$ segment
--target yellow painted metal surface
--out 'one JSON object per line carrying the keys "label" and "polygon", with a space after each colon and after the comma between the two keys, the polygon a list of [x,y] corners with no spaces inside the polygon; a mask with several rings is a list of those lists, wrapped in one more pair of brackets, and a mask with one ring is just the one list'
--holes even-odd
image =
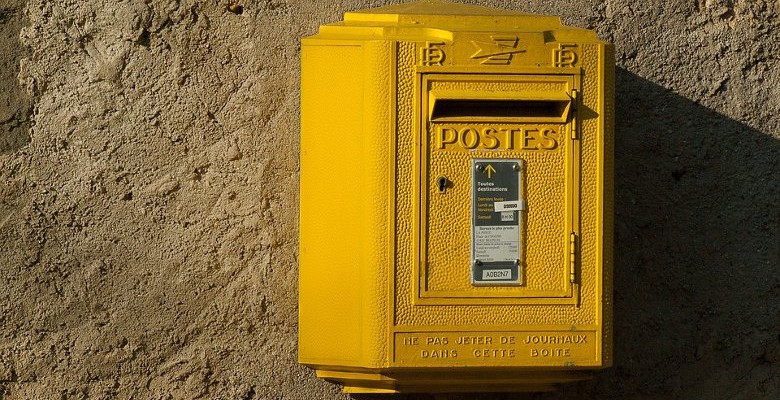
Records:
{"label": "yellow painted metal surface", "polygon": [[[346,13],[344,21],[320,27],[320,33],[302,40],[299,361],[316,369],[319,377],[344,384],[345,392],[529,391],[548,390],[561,383],[588,378],[588,371],[611,365],[612,205],[614,60],[611,46],[597,39],[592,31],[563,26],[558,18],[459,4],[428,1]],[[480,227],[480,215],[493,215],[492,206],[510,228]],[[509,193],[480,191],[493,184]],[[506,203],[520,211],[498,211]],[[512,256],[496,261],[489,257]]]}

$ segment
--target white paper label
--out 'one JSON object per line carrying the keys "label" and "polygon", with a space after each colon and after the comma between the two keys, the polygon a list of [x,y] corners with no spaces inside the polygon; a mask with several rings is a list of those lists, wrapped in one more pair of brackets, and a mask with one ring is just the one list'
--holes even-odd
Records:
{"label": "white paper label", "polygon": [[495,212],[519,211],[524,210],[524,205],[522,201],[505,201],[501,202],[494,202],[494,208]]}
{"label": "white paper label", "polygon": [[475,226],[474,232],[475,236],[475,258],[481,261],[487,262],[500,261],[513,261],[518,258],[519,250],[519,226]]}

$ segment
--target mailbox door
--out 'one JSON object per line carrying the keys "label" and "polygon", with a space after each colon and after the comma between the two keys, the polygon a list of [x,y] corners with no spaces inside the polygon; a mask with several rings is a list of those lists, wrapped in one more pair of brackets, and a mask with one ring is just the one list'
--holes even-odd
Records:
{"label": "mailbox door", "polygon": [[545,74],[447,74],[423,73],[419,75],[420,138],[420,234],[418,271],[419,287],[418,304],[533,303],[571,303],[576,301],[573,244],[578,228],[579,149],[576,137],[579,73]]}

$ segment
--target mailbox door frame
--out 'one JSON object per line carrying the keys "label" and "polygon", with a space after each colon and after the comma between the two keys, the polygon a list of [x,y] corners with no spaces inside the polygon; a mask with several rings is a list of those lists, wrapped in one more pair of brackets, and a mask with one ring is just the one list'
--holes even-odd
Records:
{"label": "mailbox door frame", "polygon": [[[415,216],[415,247],[415,305],[544,304],[579,304],[579,286],[575,280],[570,278],[576,265],[576,255],[569,243],[571,238],[579,237],[580,191],[581,168],[580,155],[580,143],[577,130],[579,122],[577,94],[581,92],[581,68],[516,68],[499,71],[465,69],[452,67],[432,69],[418,66],[416,76],[415,100],[416,152],[415,167],[416,185],[419,195],[416,199]],[[429,78],[440,79],[445,76],[462,77],[466,80],[484,80],[500,77],[510,81],[514,79],[528,79],[541,81],[568,81],[571,89],[577,92],[573,93],[568,119],[564,124],[568,129],[561,134],[570,150],[566,160],[565,231],[572,233],[560,238],[561,245],[565,252],[565,263],[561,267],[562,289],[553,291],[540,291],[523,293],[523,285],[515,286],[518,290],[491,291],[485,287],[473,287],[469,290],[449,291],[430,291],[426,289],[427,276],[428,216],[428,185],[437,177],[429,176],[428,165],[429,146],[428,127],[430,120],[427,86]],[[484,158],[484,153],[476,153],[471,159]],[[512,153],[513,158],[523,153]],[[521,246],[525,245],[526,240],[521,240]]]}

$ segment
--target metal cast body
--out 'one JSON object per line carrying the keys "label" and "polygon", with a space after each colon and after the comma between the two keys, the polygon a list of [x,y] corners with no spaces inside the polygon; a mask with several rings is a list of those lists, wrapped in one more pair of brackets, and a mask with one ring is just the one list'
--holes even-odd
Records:
{"label": "metal cast body", "polygon": [[614,66],[612,46],[599,40],[592,31],[563,26],[558,18],[473,6],[429,1],[346,13],[343,22],[322,26],[318,34],[302,40],[299,361],[315,369],[321,378],[342,383],[346,392],[530,391],[551,389],[554,385],[589,378],[589,371],[611,365],[611,342]]}

